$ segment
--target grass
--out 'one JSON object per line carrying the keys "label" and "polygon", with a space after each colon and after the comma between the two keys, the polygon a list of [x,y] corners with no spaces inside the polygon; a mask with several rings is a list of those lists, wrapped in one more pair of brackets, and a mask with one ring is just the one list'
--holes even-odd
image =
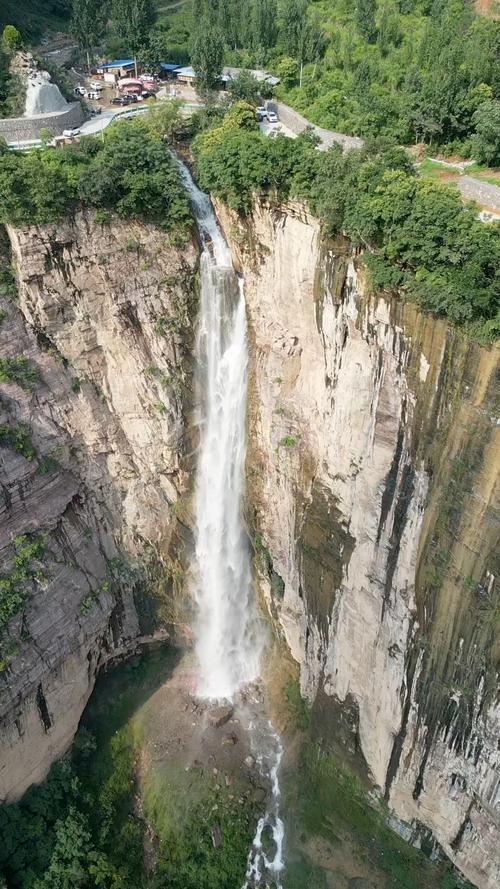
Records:
{"label": "grass", "polygon": [[443,174],[452,174],[458,178],[460,174],[459,170],[452,166],[444,163],[438,163],[428,158],[427,158],[419,164],[418,169],[419,175],[423,178],[428,179],[439,180],[443,180]]}
{"label": "grass", "polygon": [[286,435],[278,442],[278,447],[287,448],[292,448],[296,446],[298,442],[297,437],[290,435]]}
{"label": "grass", "polygon": [[462,174],[457,168],[445,163],[439,163],[427,157],[418,167],[419,174],[422,178],[436,180],[450,179],[450,173],[456,180],[462,175],[470,176],[480,181],[485,182],[500,187],[500,170],[491,169],[479,164],[474,164],[465,168]]}
{"label": "grass", "polygon": [[466,174],[481,181],[500,187],[500,169],[491,169],[478,164],[474,164],[466,169]]}
{"label": "grass", "polygon": [[319,745],[310,740],[303,747],[299,767],[285,781],[286,809],[294,812],[300,821],[300,828],[306,837],[322,838],[334,849],[347,843],[356,847],[356,859],[373,873],[377,872],[389,879],[392,889],[458,889],[466,886],[471,889],[470,884],[462,883],[448,862],[431,862],[423,852],[406,842],[389,828],[386,822],[388,814],[383,804],[374,800],[363,787],[359,779],[332,754],[321,749]]}

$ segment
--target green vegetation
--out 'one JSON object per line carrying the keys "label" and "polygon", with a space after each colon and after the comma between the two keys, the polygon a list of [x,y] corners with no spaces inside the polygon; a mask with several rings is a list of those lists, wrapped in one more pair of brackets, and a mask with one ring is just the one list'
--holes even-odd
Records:
{"label": "green vegetation", "polygon": [[191,219],[188,203],[174,163],[161,137],[142,121],[119,122],[108,128],[102,141],[88,138],[79,145],[60,151],[52,148],[24,153],[8,152],[0,153],[0,221],[20,226],[35,223],[42,224],[56,221],[64,216],[77,204],[114,211],[124,218],[144,218],[170,230],[185,231]]}
{"label": "green vegetation", "polygon": [[36,451],[32,443],[31,436],[31,430],[29,426],[25,424],[20,424],[15,426],[0,425],[0,447],[4,447],[9,448],[23,455],[26,459],[31,460],[36,456]]}
{"label": "green vegetation", "polygon": [[0,358],[0,383],[16,383],[24,389],[28,391],[33,391],[41,379],[40,370],[32,364],[25,355],[8,358]]}
{"label": "green vegetation", "polygon": [[208,27],[200,31],[194,43],[191,58],[192,63],[194,68],[197,73],[199,85],[202,90],[213,89],[217,88],[219,79],[222,72],[224,53],[224,44],[222,34],[214,27]]}
{"label": "green vegetation", "polygon": [[71,31],[80,46],[86,53],[88,70],[90,71],[91,65],[90,61],[92,52],[104,34],[109,10],[107,4],[99,0],[72,0],[71,13]]}
{"label": "green vegetation", "polygon": [[99,602],[101,594],[110,590],[110,581],[103,581],[97,588],[89,591],[83,599],[80,606],[80,612],[83,616],[89,614]]}
{"label": "green vegetation", "polygon": [[475,130],[475,134],[472,140],[472,152],[479,163],[492,164],[490,165],[500,164],[500,101],[498,99],[485,102],[477,109],[474,115]]}
{"label": "green vegetation", "polygon": [[290,679],[283,689],[284,697],[288,712],[291,718],[294,728],[301,731],[307,730],[311,724],[311,712],[309,706],[302,696],[298,679]]}
{"label": "green vegetation", "polygon": [[[183,769],[155,767],[146,780],[144,808],[158,835],[155,873],[144,873],[144,818],[135,811],[135,772],[140,746],[148,728],[148,698],[170,672],[176,656],[162,648],[140,658],[135,658],[100,679],[74,743],[71,760],[62,760],[54,765],[45,784],[31,788],[19,804],[0,808],[0,875],[11,889],[67,889],[77,886],[86,889],[233,889],[243,883],[246,859],[255,824],[251,803],[240,804],[236,788],[233,797],[226,786],[217,788],[214,776],[194,769],[187,776]],[[211,830],[215,824],[220,828],[221,846],[214,848]]]}
{"label": "green vegetation", "polygon": [[14,273],[11,265],[6,262],[3,256],[0,253],[0,296],[11,300],[17,296],[17,287]]}
{"label": "green vegetation", "polygon": [[[249,804],[243,805],[224,787],[215,786],[212,778],[195,773],[189,781],[189,793],[186,797],[185,777],[176,775],[170,770],[159,774],[147,783],[145,790],[145,813],[155,826],[160,839],[158,869],[153,885],[157,889],[234,889],[243,883],[248,852],[255,826],[254,812]],[[212,831],[215,825],[219,829],[222,843],[216,849],[212,840]]]}
{"label": "green vegetation", "polygon": [[[225,44],[224,62],[246,68],[267,67],[283,79],[278,94],[313,122],[334,130],[368,137],[389,136],[404,144],[420,140],[469,152],[498,146],[497,104],[500,99],[500,22],[477,16],[472,4],[459,0],[361,0],[351,3],[341,0],[200,0],[192,0],[162,17],[155,29],[168,53],[172,42],[184,61],[189,54],[195,69],[204,70],[198,58],[200,47],[215,60],[210,69],[215,74],[222,64],[220,45]],[[500,157],[489,154],[487,163],[500,163]],[[215,55],[209,49],[209,44],[218,45]]]}
{"label": "green vegetation", "polygon": [[245,212],[250,209],[253,194],[266,193],[279,199],[295,196],[307,200],[313,212],[319,217],[328,236],[343,232],[356,244],[365,248],[365,258],[373,288],[393,290],[439,316],[444,316],[483,340],[494,340],[500,330],[500,225],[481,225],[472,206],[464,206],[457,190],[442,183],[419,179],[405,151],[385,141],[374,140],[362,149],[343,154],[338,145],[325,152],[316,152],[314,140],[307,133],[294,140],[279,136],[273,140],[263,136],[245,116],[239,102],[223,120],[197,136],[193,144],[201,187],[219,196],[237,211]]}
{"label": "green vegetation", "polygon": [[290,435],[286,435],[279,441],[278,447],[288,448],[292,448],[296,446],[299,440],[294,436]]}
{"label": "green vegetation", "polygon": [[0,29],[9,23],[17,27],[29,41],[37,40],[48,30],[55,31],[63,31],[68,28],[71,0],[26,0],[2,0],[0,7]]}
{"label": "green vegetation", "polygon": [[310,740],[303,748],[299,767],[294,769],[293,780],[286,780],[286,805],[288,809],[299,813],[299,822],[307,837],[321,838],[334,848],[344,843],[355,844],[357,862],[388,877],[392,889],[457,889],[471,885],[460,880],[449,863],[431,862],[423,852],[406,842],[387,826],[388,813],[382,803],[375,801],[352,772],[340,763],[336,757]]}
{"label": "green vegetation", "polygon": [[4,632],[12,617],[21,610],[25,600],[32,590],[34,581],[43,580],[45,576],[41,565],[46,549],[46,539],[39,535],[22,535],[14,540],[15,554],[12,567],[9,573],[0,575],[0,636]]}
{"label": "green vegetation", "polygon": [[15,52],[22,47],[22,40],[21,33],[12,25],[6,25],[2,34],[2,48],[8,55]]}

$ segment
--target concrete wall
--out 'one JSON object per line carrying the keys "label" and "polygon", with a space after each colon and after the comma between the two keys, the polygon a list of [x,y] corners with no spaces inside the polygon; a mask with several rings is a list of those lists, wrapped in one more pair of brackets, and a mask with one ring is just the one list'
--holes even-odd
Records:
{"label": "concrete wall", "polygon": [[79,102],[74,102],[68,106],[67,110],[29,118],[24,117],[16,118],[11,118],[0,120],[0,135],[9,143],[28,141],[38,139],[41,129],[45,128],[50,129],[54,136],[62,134],[63,130],[78,126],[84,121],[84,114],[82,106]]}

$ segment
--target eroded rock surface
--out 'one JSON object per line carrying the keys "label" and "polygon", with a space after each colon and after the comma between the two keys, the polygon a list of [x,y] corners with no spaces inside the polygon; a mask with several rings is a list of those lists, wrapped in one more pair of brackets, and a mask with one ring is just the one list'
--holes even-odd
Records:
{"label": "eroded rock surface", "polygon": [[12,577],[21,534],[43,539],[43,556],[32,566],[37,575],[23,583],[24,604],[1,639],[0,708],[1,761],[0,799],[10,801],[20,796],[31,782],[41,780],[53,760],[68,748],[100,666],[149,630],[146,608],[137,609],[133,598],[143,601],[145,584],[152,585],[151,575],[159,575],[167,610],[173,581],[168,569],[182,545],[182,531],[176,517],[176,503],[186,488],[186,419],[191,393],[191,346],[193,315],[193,275],[198,257],[194,245],[174,246],[165,233],[148,226],[116,220],[103,227],[93,214],[82,213],[60,225],[9,231],[19,288],[19,301],[1,300],[6,316],[0,326],[1,358],[25,356],[39,377],[29,390],[10,380],[0,384],[0,424],[12,429],[27,428],[36,454],[29,459],[12,447],[0,447],[0,552],[2,576]]}
{"label": "eroded rock surface", "polygon": [[221,218],[245,278],[251,337],[250,453],[248,459],[248,485],[264,592],[273,617],[301,668],[302,693],[321,707],[324,733],[363,759],[372,778],[400,818],[413,824],[416,832],[428,829],[474,884],[489,889],[500,885],[500,707],[498,703],[498,495],[499,437],[498,416],[498,350],[481,348],[400,300],[369,296],[361,262],[346,242],[324,243],[317,223],[299,205],[277,206],[256,205],[251,225],[243,224],[220,208]]}

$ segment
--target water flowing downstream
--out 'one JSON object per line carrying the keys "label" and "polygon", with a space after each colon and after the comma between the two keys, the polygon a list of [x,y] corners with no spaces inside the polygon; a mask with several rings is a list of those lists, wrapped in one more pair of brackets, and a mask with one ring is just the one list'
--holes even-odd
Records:
{"label": "water flowing downstream", "polygon": [[[200,444],[195,495],[195,575],[194,590],[197,607],[195,633],[199,672],[198,694],[204,698],[234,701],[238,691],[259,678],[262,644],[254,596],[250,547],[242,517],[245,472],[248,345],[243,283],[235,273],[229,249],[219,228],[209,197],[198,189],[186,168],[181,165],[181,175],[189,193],[203,246],[200,270],[201,283],[199,328],[197,337],[198,399],[200,407]],[[263,889],[271,884],[280,889],[279,875],[283,869],[283,844],[284,826],[279,814],[280,806],[279,768],[283,751],[280,739],[269,722],[246,704],[239,715],[246,723],[257,763],[271,784],[271,797],[265,813],[260,820],[248,859],[244,889]],[[266,833],[267,853],[263,848],[263,838]]]}
{"label": "water flowing downstream", "polygon": [[228,247],[218,227],[209,198],[194,185],[185,169],[183,176],[190,193],[204,247],[201,259],[201,303],[197,344],[198,398],[200,405],[200,447],[195,496],[196,540],[196,565],[195,594],[198,612],[195,630],[197,654],[200,668],[198,693],[203,697],[217,699],[232,699],[237,689],[259,677],[260,649],[253,592],[250,550],[241,515],[243,496],[246,441],[246,404],[248,352],[246,315],[242,284],[236,276]]}

